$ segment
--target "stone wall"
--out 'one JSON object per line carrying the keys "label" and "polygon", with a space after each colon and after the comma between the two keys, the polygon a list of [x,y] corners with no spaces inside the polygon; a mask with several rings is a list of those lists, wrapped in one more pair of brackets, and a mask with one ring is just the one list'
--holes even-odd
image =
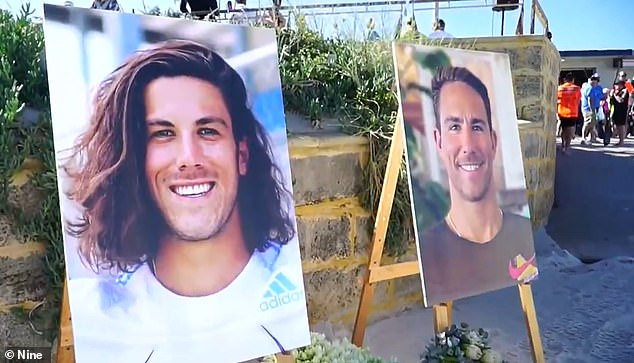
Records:
{"label": "stone wall", "polygon": [[[369,146],[365,138],[339,135],[326,137],[312,136],[294,137],[289,140],[292,173],[295,181],[294,190],[299,235],[310,319],[312,324],[327,322],[341,325],[351,330],[359,301],[361,287],[368,260],[372,226],[369,212],[361,207],[358,196],[363,186],[363,168],[369,156]],[[376,288],[372,311],[373,320],[407,306],[422,303],[422,287],[418,275],[409,278],[379,283]],[[399,261],[416,260],[416,250],[411,249]],[[395,263],[393,259],[385,257],[383,263]]]}
{"label": "stone wall", "polygon": [[[46,346],[46,341],[32,329],[38,326],[31,327],[24,318],[25,312],[35,308],[42,302],[48,291],[47,286],[48,281],[43,263],[43,256],[45,252],[45,244],[38,242],[25,240],[16,234],[5,216],[0,215],[0,341],[7,346],[18,346],[39,347]],[[37,199],[24,197],[28,195],[32,196],[32,185],[29,181],[29,168],[24,168],[13,176],[13,193],[9,199],[13,202],[20,200],[21,205],[27,209],[38,208]]]}

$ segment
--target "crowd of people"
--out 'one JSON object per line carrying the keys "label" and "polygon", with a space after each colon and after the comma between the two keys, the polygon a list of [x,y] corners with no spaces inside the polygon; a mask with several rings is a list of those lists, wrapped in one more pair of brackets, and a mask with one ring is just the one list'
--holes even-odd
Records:
{"label": "crowd of people", "polygon": [[578,135],[581,139],[581,145],[591,145],[597,143],[601,140],[604,146],[610,145],[612,138],[616,138],[615,146],[622,146],[628,136],[634,137],[634,77],[629,81],[626,72],[620,71],[614,83],[608,88],[602,86],[599,74],[595,73],[581,87],[575,84],[574,76],[570,73],[566,74],[562,84],[558,86],[557,101],[558,135],[561,139],[562,151],[567,155],[570,151],[571,141]]}

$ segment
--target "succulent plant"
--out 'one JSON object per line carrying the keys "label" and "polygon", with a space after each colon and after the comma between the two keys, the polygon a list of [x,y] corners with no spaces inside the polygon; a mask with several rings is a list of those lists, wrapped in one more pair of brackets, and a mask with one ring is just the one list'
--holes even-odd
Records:
{"label": "succulent plant", "polygon": [[[360,348],[345,340],[340,339],[329,341],[324,335],[317,333],[311,333],[311,345],[294,350],[292,353],[296,363],[396,363],[396,360],[385,360],[375,356],[365,349]],[[260,361],[265,363],[275,362],[274,357],[265,357]]]}
{"label": "succulent plant", "polygon": [[492,349],[489,345],[488,340],[489,336],[488,332],[481,328],[477,329],[470,329],[468,324],[462,322],[459,326],[453,325],[445,331],[441,332],[434,337],[429,345],[427,345],[425,353],[421,357],[421,363],[506,363],[500,354]]}

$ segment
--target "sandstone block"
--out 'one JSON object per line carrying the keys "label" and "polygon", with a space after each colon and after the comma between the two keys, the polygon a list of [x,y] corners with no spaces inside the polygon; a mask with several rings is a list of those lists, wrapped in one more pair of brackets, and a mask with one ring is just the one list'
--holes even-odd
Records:
{"label": "sandstone block", "polygon": [[11,241],[15,239],[15,238],[11,230],[11,223],[9,219],[2,215],[0,215],[0,247],[2,247],[8,245]]}
{"label": "sandstone block", "polygon": [[35,332],[26,320],[18,317],[12,313],[6,313],[0,312],[0,343],[1,341],[0,349],[11,346],[18,347],[51,347],[51,343]]}
{"label": "sandstone block", "polygon": [[368,217],[357,217],[354,222],[356,225],[356,238],[354,242],[355,249],[354,250],[354,254],[361,255],[369,255],[372,236],[372,231],[373,227],[372,218]]}
{"label": "sandstone block", "polygon": [[516,104],[520,104],[517,107],[519,111],[519,118],[524,120],[536,122],[543,121],[544,110],[542,106],[537,102],[533,103],[528,103],[524,100],[518,100],[516,97]]}
{"label": "sandstone block", "polygon": [[32,254],[27,257],[17,258],[0,257],[0,305],[7,305],[20,303],[29,300],[35,301],[40,300],[45,296],[48,290],[48,279],[46,275],[41,254]]}
{"label": "sandstone block", "polygon": [[523,156],[524,160],[538,157],[540,153],[541,142],[541,138],[539,134],[533,130],[527,130],[520,133],[520,139],[521,145],[523,152]]}
{"label": "sandstone block", "polygon": [[540,171],[540,188],[549,189],[554,189],[554,182],[556,170],[556,164],[553,162],[546,162],[542,167]]}
{"label": "sandstone block", "polygon": [[[323,270],[304,274],[305,283],[307,287],[306,292],[308,305],[309,317],[311,323],[315,323],[324,321],[335,322],[341,319],[347,315],[354,315],[358,307],[363,278],[366,270],[366,266],[360,266],[350,270]],[[373,303],[378,304],[386,301],[388,297],[387,290],[387,282],[381,282],[376,285]]]}
{"label": "sandstone block", "polygon": [[332,257],[346,257],[350,255],[351,251],[351,243],[349,239],[351,224],[349,217],[331,218],[310,218],[298,217],[298,235],[302,260],[312,260],[317,259],[322,260],[326,260]]}
{"label": "sandstone block", "polygon": [[409,276],[396,279],[393,281],[395,286],[394,289],[396,299],[415,293],[419,293],[422,301],[423,295],[421,275],[419,274]]}
{"label": "sandstone block", "polygon": [[540,173],[539,168],[537,165],[531,164],[529,166],[525,167],[525,174],[527,189],[530,190],[535,190],[537,189],[539,185]]}
{"label": "sandstone block", "polygon": [[294,196],[296,204],[300,205],[313,203],[318,201],[335,198],[350,197],[355,196],[361,189],[363,178],[363,171],[359,153],[345,153],[345,154],[310,157],[295,159],[291,159],[291,167],[294,180]]}
{"label": "sandstone block", "polygon": [[515,90],[515,97],[520,99],[535,98],[540,98],[542,95],[542,80],[539,74],[531,75],[521,75],[517,75],[513,77],[513,82]]}

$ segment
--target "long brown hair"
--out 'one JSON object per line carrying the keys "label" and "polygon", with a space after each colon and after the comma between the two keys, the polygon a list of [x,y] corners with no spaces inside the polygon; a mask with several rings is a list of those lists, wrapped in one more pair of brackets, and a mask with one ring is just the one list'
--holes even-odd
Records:
{"label": "long brown hair", "polygon": [[128,271],[156,253],[159,239],[169,228],[150,194],[144,172],[146,152],[146,134],[144,92],[150,82],[160,77],[190,76],[209,82],[220,89],[232,119],[235,141],[247,140],[249,155],[246,176],[239,178],[238,207],[241,214],[243,232],[248,249],[264,251],[271,243],[286,244],[295,234],[294,225],[283,202],[293,202],[289,192],[284,188],[280,171],[273,161],[269,140],[263,127],[256,119],[247,103],[247,94],[243,80],[218,54],[201,44],[182,40],[169,40],[150,49],[138,51],[106,77],[99,85],[92,101],[92,110],[88,129],[76,140],[70,159],[63,167],[73,184],[66,194],[82,208],[79,220],[65,222],[67,233],[79,239],[79,255],[93,270],[117,268],[122,271]]}

